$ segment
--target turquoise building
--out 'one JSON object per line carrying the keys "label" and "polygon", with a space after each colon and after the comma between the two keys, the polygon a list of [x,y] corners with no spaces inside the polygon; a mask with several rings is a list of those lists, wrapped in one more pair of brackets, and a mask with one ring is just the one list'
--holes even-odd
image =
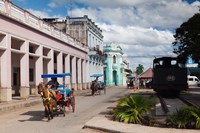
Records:
{"label": "turquoise building", "polygon": [[105,55],[104,66],[104,80],[106,83],[106,85],[125,85],[126,83],[126,77],[129,72],[130,72],[128,68],[129,64],[126,60],[123,59],[123,54],[122,49],[119,45],[112,43],[111,44],[107,44],[107,45],[103,47],[104,57]]}

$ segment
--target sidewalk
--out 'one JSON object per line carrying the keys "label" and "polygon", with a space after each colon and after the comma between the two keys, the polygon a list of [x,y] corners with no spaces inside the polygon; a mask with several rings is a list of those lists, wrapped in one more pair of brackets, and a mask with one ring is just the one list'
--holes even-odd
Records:
{"label": "sidewalk", "polygon": [[[12,101],[6,102],[4,102],[0,103],[0,114],[4,113],[5,112],[11,111],[12,110],[16,110],[20,108],[26,107],[33,106],[37,104],[41,104],[42,102],[42,100],[40,96],[31,95],[28,99],[21,99],[19,96],[13,97]],[[86,94],[89,90],[90,92],[89,88],[88,90],[78,90],[74,92],[74,94],[75,96],[82,95]]]}
{"label": "sidewalk", "polygon": [[[109,112],[111,111],[112,107],[108,107],[104,112],[102,112],[96,116],[92,118],[92,119],[85,123],[84,128],[88,128],[95,129],[108,132],[111,133],[156,133],[154,132],[163,133],[199,133],[200,131],[200,130],[184,129],[167,128],[153,127],[136,124],[128,124],[120,122],[114,121],[113,122],[112,117],[110,113]],[[142,93],[140,92],[147,93],[153,93],[152,90],[148,89],[140,89],[135,92],[133,89],[133,93]],[[114,108],[114,105],[113,106]]]}
{"label": "sidewalk", "polygon": [[171,128],[162,128],[146,126],[141,125],[137,124],[127,124],[114,121],[110,120],[109,118],[104,115],[98,115],[94,117],[86,123],[85,122],[84,128],[89,128],[96,129],[104,131],[111,133],[156,133],[154,132],[161,133],[199,133],[200,131],[198,130],[179,129]]}

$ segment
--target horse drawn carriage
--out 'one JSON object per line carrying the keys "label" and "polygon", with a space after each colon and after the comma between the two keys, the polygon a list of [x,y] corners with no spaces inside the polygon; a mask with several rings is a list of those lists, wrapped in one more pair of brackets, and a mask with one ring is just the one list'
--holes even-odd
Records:
{"label": "horse drawn carriage", "polygon": [[135,77],[131,75],[126,77],[128,78],[127,82],[127,88],[134,88],[134,79]]}
{"label": "horse drawn carriage", "polygon": [[[66,88],[65,84],[59,84],[56,85],[52,82],[56,81],[58,84],[57,80],[57,78],[63,78],[66,76],[71,76],[71,73],[63,73],[61,74],[44,74],[40,76],[43,78],[51,78],[51,80],[45,85],[44,83],[40,83],[38,86],[38,92],[41,96],[42,97],[45,109],[45,116],[49,119],[47,120],[53,119],[54,114],[56,115],[63,114],[64,117],[66,112],[66,107],[69,107],[70,111],[72,109],[73,113],[75,110],[75,98],[73,92],[75,90],[66,89]],[[57,88],[54,90],[51,88],[53,87]],[[51,84],[48,84],[49,83]]]}
{"label": "horse drawn carriage", "polygon": [[103,92],[104,90],[104,94],[106,94],[106,86],[104,82],[100,81],[98,81],[98,78],[103,76],[103,74],[94,74],[89,77],[93,77],[96,79],[91,82],[91,87],[90,87],[92,91],[91,95],[92,93],[92,95],[99,94],[100,95],[102,90]]}

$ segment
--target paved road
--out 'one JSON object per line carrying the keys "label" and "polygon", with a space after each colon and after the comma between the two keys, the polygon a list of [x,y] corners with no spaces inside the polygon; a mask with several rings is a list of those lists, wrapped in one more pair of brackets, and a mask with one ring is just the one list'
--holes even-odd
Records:
{"label": "paved road", "polygon": [[200,87],[195,87],[193,86],[192,88],[191,86],[187,92],[183,92],[181,96],[182,97],[186,99],[188,101],[194,104],[195,104],[195,105],[200,107]]}
{"label": "paved road", "polygon": [[82,129],[83,125],[88,121],[94,117],[96,115],[104,110],[108,107],[112,105],[113,105],[114,101],[115,101],[126,94],[130,92],[130,90],[125,88],[119,87],[113,87],[115,88],[111,88],[107,89],[107,93],[105,96],[104,94],[95,96],[90,96],[90,94],[86,94],[85,96],[80,96],[76,97],[76,109],[75,113],[67,112],[70,113],[65,116],[66,117],[60,116],[56,117],[52,120],[49,122],[47,122],[47,119],[43,117],[43,107],[42,103],[38,105],[30,107],[23,108],[19,110],[15,111],[7,112],[6,114],[0,115],[0,132],[3,133],[12,133],[16,132],[21,133],[45,133],[43,132],[52,133],[62,133],[66,132],[71,133],[89,133],[100,132],[89,129]]}

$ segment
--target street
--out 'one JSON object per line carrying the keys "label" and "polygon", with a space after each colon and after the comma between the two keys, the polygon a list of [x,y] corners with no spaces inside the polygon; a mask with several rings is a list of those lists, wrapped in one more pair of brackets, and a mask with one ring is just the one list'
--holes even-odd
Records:
{"label": "street", "polygon": [[43,110],[44,110],[42,103],[37,105],[20,109],[16,111],[7,112],[7,113],[0,115],[0,132],[3,133],[15,133],[13,132],[25,133],[29,132],[30,133],[42,133],[46,132],[51,133],[57,133],[55,132],[62,133],[66,132],[71,133],[84,133],[88,132],[92,133],[99,132],[94,130],[88,129],[82,129],[85,123],[91,119],[96,115],[103,111],[108,107],[114,104],[115,101],[126,94],[130,92],[130,89],[126,89],[125,87],[115,87],[111,88],[108,88],[106,94],[97,95],[92,97],[89,93],[84,96],[77,96],[76,99],[76,108],[75,113],[74,113],[67,111],[67,113],[65,117],[64,118],[61,114],[60,116],[55,116],[53,120],[47,122],[47,118],[44,118]]}

